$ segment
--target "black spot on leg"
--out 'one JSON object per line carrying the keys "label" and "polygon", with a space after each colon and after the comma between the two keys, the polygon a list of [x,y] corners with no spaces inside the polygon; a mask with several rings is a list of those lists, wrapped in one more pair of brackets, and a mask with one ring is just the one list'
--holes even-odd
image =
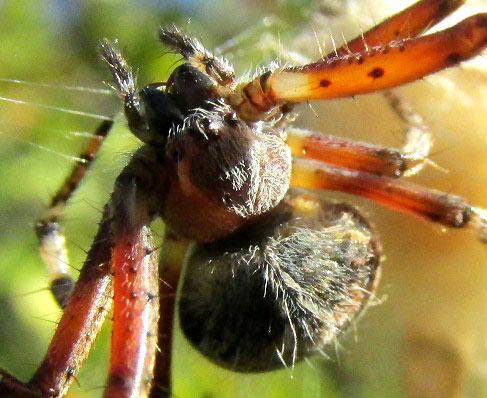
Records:
{"label": "black spot on leg", "polygon": [[461,57],[460,54],[456,53],[450,53],[452,54],[448,55],[445,61],[446,64],[449,65],[453,65],[457,64],[461,61]]}
{"label": "black spot on leg", "polygon": [[320,83],[320,87],[324,87],[325,88],[331,85],[331,81],[330,81],[326,79],[321,79],[319,85]]}
{"label": "black spot on leg", "polygon": [[78,380],[75,376],[75,371],[73,367],[68,367],[67,369],[66,376],[66,380],[70,380],[72,378],[78,386],[78,387],[82,387],[81,386]]}
{"label": "black spot on leg", "polygon": [[72,367],[68,367],[66,373],[66,378],[67,380],[72,377],[74,376],[75,372],[73,368]]}
{"label": "black spot on leg", "polygon": [[384,74],[385,73],[383,68],[375,67],[377,68],[372,69],[367,75],[372,78],[375,79],[382,77]]}
{"label": "black spot on leg", "polygon": [[154,294],[150,292],[147,292],[146,295],[147,302],[149,302],[156,298],[157,296]]}
{"label": "black spot on leg", "polygon": [[364,63],[364,57],[361,56],[357,58],[357,64],[360,65]]}
{"label": "black spot on leg", "polygon": [[63,276],[55,279],[51,282],[50,289],[57,301],[61,308],[65,308],[73,290],[74,286],[74,282],[71,277],[67,276]]}

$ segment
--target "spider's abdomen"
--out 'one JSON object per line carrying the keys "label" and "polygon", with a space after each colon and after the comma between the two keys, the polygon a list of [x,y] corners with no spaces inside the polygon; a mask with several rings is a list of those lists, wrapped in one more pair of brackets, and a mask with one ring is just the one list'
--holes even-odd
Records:
{"label": "spider's abdomen", "polygon": [[222,366],[243,372],[268,370],[293,363],[315,352],[333,340],[361,310],[369,299],[377,283],[380,250],[370,226],[356,210],[349,206],[325,201],[309,194],[299,194],[291,189],[284,199],[275,209],[261,217],[251,225],[240,229],[230,236],[210,244],[198,245],[189,259],[180,298],[180,319],[182,330],[194,346],[208,358]]}

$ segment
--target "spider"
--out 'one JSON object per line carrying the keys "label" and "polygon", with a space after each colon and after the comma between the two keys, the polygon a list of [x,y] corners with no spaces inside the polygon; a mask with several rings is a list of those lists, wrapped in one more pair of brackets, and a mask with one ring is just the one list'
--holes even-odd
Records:
{"label": "spider", "polygon": [[[112,197],[105,208],[99,231],[74,290],[64,270],[62,236],[57,225],[61,209],[82,176],[84,166],[77,167],[36,227],[48,265],[58,273],[52,283],[52,291],[65,311],[45,359],[31,381],[25,385],[4,372],[0,387],[11,396],[62,396],[67,391],[109,307],[113,281],[114,305],[111,366],[105,396],[148,396],[158,335],[160,351],[156,362],[156,382],[165,389],[152,394],[170,395],[170,339],[174,287],[178,281],[181,258],[188,240],[199,242],[191,248],[180,303],[182,328],[196,347],[218,364],[241,371],[262,371],[297,361],[329,344],[363,308],[376,287],[381,252],[372,227],[356,210],[347,205],[329,202],[314,194],[288,186],[337,190],[364,196],[397,209],[408,211],[450,227],[472,226],[482,240],[486,240],[485,213],[458,197],[402,182],[396,178],[426,161],[414,153],[339,139],[291,127],[293,104],[309,99],[336,98],[380,90],[406,83],[479,54],[486,44],[487,16],[480,13],[440,33],[422,36],[423,31],[457,8],[462,2],[421,1],[315,63],[301,67],[271,68],[245,84],[236,80],[228,63],[208,52],[196,41],[173,27],[160,28],[159,39],[186,58],[186,63],[176,68],[168,82],[151,84],[137,91],[131,71],[119,52],[107,40],[101,43],[101,53],[112,72],[131,131],[145,143],[117,179]],[[162,257],[163,283],[158,291],[155,258],[147,227],[156,216],[162,216],[169,228]],[[83,155],[86,161],[93,159],[98,140],[94,138]],[[218,327],[235,308],[239,309],[229,323],[236,331]],[[95,136],[106,136],[112,123],[104,122]],[[400,100],[389,94],[400,110]],[[158,313],[163,316],[156,331]]]}

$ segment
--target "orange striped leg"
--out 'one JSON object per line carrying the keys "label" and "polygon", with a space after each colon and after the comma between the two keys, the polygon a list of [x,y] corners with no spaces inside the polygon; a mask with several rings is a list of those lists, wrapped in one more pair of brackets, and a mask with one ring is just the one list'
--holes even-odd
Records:
{"label": "orange striped leg", "polygon": [[150,392],[157,345],[157,324],[159,316],[158,305],[158,270],[151,239],[149,225],[153,219],[149,215],[148,192],[143,188],[147,186],[144,176],[145,169],[140,170],[140,164],[131,164],[123,171],[115,182],[115,189],[110,202],[111,232],[113,243],[111,261],[112,265],[111,270],[114,279],[113,298],[114,302],[111,347],[111,356],[106,388],[104,394],[104,398],[146,398]]}
{"label": "orange striped leg", "polygon": [[430,220],[446,226],[455,228],[472,227],[483,242],[487,242],[487,211],[472,206],[460,197],[388,177],[383,177],[358,171],[339,168],[319,161],[295,157],[293,161],[292,185],[301,187],[341,191],[368,198],[381,204],[403,212],[407,212]]}
{"label": "orange striped leg", "polygon": [[429,35],[413,39],[406,39],[371,48],[366,51],[317,62],[300,67],[274,70],[264,81],[260,77],[260,84],[264,86],[264,95],[269,98],[255,102],[271,102],[288,101],[295,102],[312,99],[338,98],[377,91],[402,85],[451,66],[479,54],[487,44],[487,14],[477,14],[448,29]]}
{"label": "orange striped leg", "polygon": [[324,161],[331,164],[353,170],[361,171],[379,175],[383,175],[396,178],[401,176],[410,166],[407,155],[396,149],[362,142],[358,142],[343,138],[291,127],[286,130],[287,134],[287,139],[286,141],[294,155],[301,156],[313,159]]}
{"label": "orange striped leg", "polygon": [[[372,46],[383,45],[390,43],[391,41],[412,38],[421,34],[442,20],[465,3],[465,0],[421,0],[396,14],[377,25],[360,36],[348,42],[342,47],[337,50],[338,55],[361,52]],[[332,57],[337,54],[333,52],[326,57]]]}
{"label": "orange striped leg", "polygon": [[158,311],[157,288],[158,272],[147,226],[151,221],[146,194],[140,187],[144,185],[143,177],[131,174],[131,170],[137,169],[137,165],[123,172],[117,179],[112,197],[104,212],[100,227],[88,256],[42,364],[26,386],[2,371],[0,382],[0,396],[22,397],[26,389],[34,396],[56,398],[64,396],[87,355],[111,304],[112,294],[112,273],[114,281],[114,317],[112,339],[112,355],[105,397],[147,397],[150,389],[156,348]]}
{"label": "orange striped leg", "polygon": [[111,220],[108,215],[109,211],[107,206],[99,229],[81,272],[70,299],[66,305],[64,313],[48,348],[45,358],[29,383],[33,389],[42,392],[42,396],[51,397],[57,397],[64,396],[73,380],[81,364],[86,357],[93,342],[111,305],[112,287],[110,271],[110,264],[111,250],[113,245],[110,238],[111,230]]}
{"label": "orange striped leg", "polygon": [[370,47],[355,53],[341,54],[299,67],[280,68],[264,73],[247,84],[243,84],[230,94],[222,93],[241,116],[248,120],[259,120],[268,116],[268,112],[276,108],[280,104],[291,103],[314,99],[326,99],[346,97],[388,89],[402,85],[447,68],[478,55],[487,45],[487,13],[472,16],[448,29],[424,36],[410,39],[401,39]]}
{"label": "orange striped leg", "polygon": [[159,317],[158,306],[158,271],[156,262],[149,242],[150,238],[149,228],[134,225],[123,229],[115,242],[112,258],[112,265],[114,276],[114,306],[110,368],[104,398],[147,397],[152,385],[152,378],[157,342],[157,322]]}
{"label": "orange striped leg", "polygon": [[103,121],[99,126],[89,141],[69,175],[51,200],[50,204],[35,225],[35,229],[40,245],[40,255],[48,271],[49,276],[51,280],[50,289],[59,305],[64,308],[71,294],[74,283],[69,272],[69,263],[68,254],[65,245],[65,239],[62,231],[59,225],[59,218],[61,217],[67,203],[79,185],[93,161],[104,140],[112,127],[113,121]]}
{"label": "orange striped leg", "polygon": [[28,384],[24,384],[3,371],[0,372],[0,396],[12,398],[31,397],[42,397],[57,398],[65,395],[81,364],[85,359],[94,340],[111,305],[111,289],[110,260],[112,244],[110,239],[111,221],[108,215],[110,209],[106,208],[102,222],[73,291],[42,363]]}
{"label": "orange striped leg", "polygon": [[159,285],[159,298],[160,316],[158,336],[158,349],[154,374],[154,385],[150,397],[153,398],[168,398],[172,396],[171,373],[173,331],[174,312],[176,303],[176,293],[180,277],[183,262],[188,246],[189,242],[170,233],[166,237],[163,245],[159,263],[160,282]]}
{"label": "orange striped leg", "polygon": [[[336,51],[329,54],[324,58],[331,58],[337,55],[344,55],[366,51],[370,47],[383,45],[395,41],[416,37],[431,28],[465,3],[465,0],[422,0],[382,22],[360,36],[348,42]],[[403,149],[410,159],[414,159],[417,164],[407,170],[406,175],[416,174],[427,163],[433,163],[427,159],[432,143],[429,128],[424,122],[421,116],[414,111],[394,90],[384,91],[384,95],[397,115],[408,125],[404,135],[405,141]]]}

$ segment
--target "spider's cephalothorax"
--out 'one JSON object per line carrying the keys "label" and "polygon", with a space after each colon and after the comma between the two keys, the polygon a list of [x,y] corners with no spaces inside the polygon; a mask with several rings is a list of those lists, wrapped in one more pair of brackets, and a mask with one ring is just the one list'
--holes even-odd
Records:
{"label": "spider's cephalothorax", "polygon": [[[137,110],[137,133],[146,138],[148,145],[135,155],[132,168],[137,169],[139,161],[145,162],[149,168],[154,170],[150,189],[161,192],[153,212],[161,215],[172,230],[185,238],[203,242],[213,241],[231,232],[248,219],[261,214],[275,207],[284,196],[289,186],[291,175],[291,152],[286,144],[283,129],[272,122],[248,122],[239,117],[234,110],[216,91],[217,82],[209,75],[189,63],[177,67],[166,84],[151,84],[140,91],[140,105]],[[118,53],[105,43],[104,48],[107,60],[111,65],[117,62]],[[187,39],[172,28],[160,30],[163,37]],[[128,107],[135,107],[135,101]]]}
{"label": "spider's cephalothorax", "polygon": [[[427,35],[422,34],[464,3],[460,0],[421,0],[308,66],[269,69],[249,82],[238,82],[229,63],[208,53],[199,42],[170,27],[158,30],[161,41],[183,56],[186,62],[176,68],[167,82],[150,84],[138,92],[131,71],[122,56],[107,40],[101,43],[102,58],[109,64],[131,132],[144,142],[117,179],[112,195],[104,210],[100,226],[74,289],[66,270],[67,256],[58,222],[61,212],[111,126],[111,122],[102,123],[81,157],[87,161],[75,167],[36,226],[43,256],[53,278],[52,290],[65,310],[42,364],[27,384],[0,370],[0,395],[12,397],[64,397],[103,322],[113,300],[112,352],[105,398],[171,397],[171,337],[175,295],[184,257],[187,261],[185,279],[181,285],[180,308],[181,329],[201,353],[220,365],[241,371],[261,371],[291,364],[321,349],[341,332],[367,304],[377,283],[381,249],[368,222],[352,207],[327,201],[314,194],[290,187],[336,190],[366,197],[384,205],[416,215],[451,228],[471,227],[482,241],[487,242],[487,212],[454,195],[408,183],[399,178],[413,174],[426,164],[431,141],[424,122],[393,91],[384,92],[392,107],[408,126],[403,150],[359,142],[291,127],[289,113],[297,101],[351,96],[387,89],[416,80],[479,54],[487,46],[487,14],[474,15],[448,29]],[[168,229],[157,268],[149,227],[155,217],[162,217]]]}
{"label": "spider's cephalothorax", "polygon": [[[140,91],[140,120],[145,120],[144,135],[152,138],[134,157],[126,172],[138,175],[138,183],[154,203],[152,212],[161,215],[172,232],[205,245],[198,246],[189,260],[180,305],[182,329],[195,346],[209,358],[226,367],[243,371],[264,370],[290,364],[321,348],[342,331],[370,297],[379,260],[377,244],[368,225],[353,209],[288,191],[291,175],[291,154],[286,142],[286,116],[281,109],[271,110],[265,121],[246,120],[218,93],[226,89],[205,71],[188,62],[175,69],[167,84],[151,84]],[[200,45],[172,28],[160,30],[161,37],[178,42],[191,42],[195,48]],[[104,55],[110,65],[121,64],[119,54],[105,42]],[[141,175],[139,170],[152,170]],[[213,64],[221,61],[211,58]]]}

